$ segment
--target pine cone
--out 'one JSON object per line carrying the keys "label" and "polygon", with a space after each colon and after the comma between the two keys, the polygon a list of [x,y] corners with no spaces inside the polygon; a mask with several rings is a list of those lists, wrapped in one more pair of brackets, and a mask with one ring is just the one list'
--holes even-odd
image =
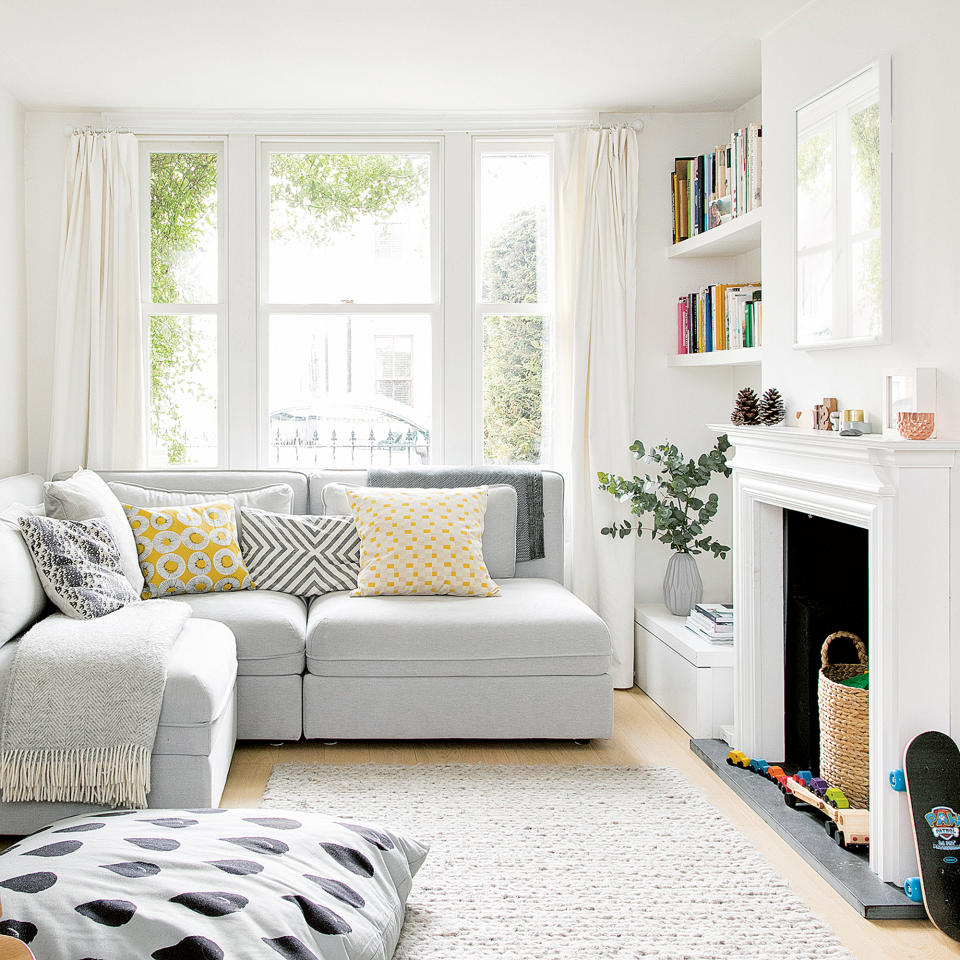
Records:
{"label": "pine cone", "polygon": [[734,409],[731,414],[731,422],[735,425],[756,425],[759,421],[758,397],[751,387],[744,387],[738,393]]}
{"label": "pine cone", "polygon": [[758,411],[760,422],[766,425],[771,426],[782,422],[785,418],[785,408],[781,394],[776,388],[772,387],[765,391],[759,405]]}

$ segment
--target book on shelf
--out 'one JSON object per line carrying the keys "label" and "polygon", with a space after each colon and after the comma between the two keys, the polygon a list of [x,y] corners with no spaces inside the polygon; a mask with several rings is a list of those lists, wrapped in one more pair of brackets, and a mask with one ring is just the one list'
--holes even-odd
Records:
{"label": "book on shelf", "polygon": [[704,625],[704,621],[691,612],[686,621],[686,627],[698,636],[712,643],[732,643],[734,638],[733,629],[732,624],[722,629],[712,629]]}
{"label": "book on shelf", "polygon": [[715,623],[732,623],[734,615],[733,603],[697,603],[693,611]]}
{"label": "book on shelf", "polygon": [[718,145],[710,152],[698,156],[675,158],[671,179],[672,219],[672,238],[673,244],[698,235],[762,206],[762,127],[755,123],[732,132],[728,143]]}
{"label": "book on shelf", "polygon": [[739,284],[718,284],[702,287],[698,291],[680,296],[677,302],[677,353],[684,355],[760,346],[762,342],[762,296],[760,283],[743,283]]}

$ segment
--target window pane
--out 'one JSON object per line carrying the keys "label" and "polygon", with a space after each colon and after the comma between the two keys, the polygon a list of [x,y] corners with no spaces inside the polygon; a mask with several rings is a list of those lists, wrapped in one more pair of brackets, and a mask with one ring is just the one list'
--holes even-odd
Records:
{"label": "window pane", "polygon": [[489,303],[534,303],[549,301],[548,250],[548,220],[550,184],[549,155],[544,152],[483,152],[480,159],[480,189],[479,193],[481,301]]}
{"label": "window pane", "polygon": [[270,177],[269,218],[269,288],[266,301],[276,303],[422,303],[431,302],[430,156],[426,154],[348,153],[271,153],[269,157]]}
{"label": "window pane", "polygon": [[879,101],[852,113],[850,120],[851,158],[851,231],[856,234],[880,228],[881,187]]}
{"label": "window pane", "polygon": [[215,316],[163,316],[150,317],[151,379],[151,400],[150,415],[151,437],[149,460],[151,466],[215,466],[217,462],[218,421],[217,320]]}
{"label": "window pane", "polygon": [[853,243],[852,249],[853,266],[852,273],[852,336],[877,336],[881,331],[881,242],[878,236],[873,238]]}
{"label": "window pane", "polygon": [[429,462],[432,406],[431,324],[428,316],[340,315],[283,315],[270,318],[269,441],[269,464],[303,466],[417,464]]}
{"label": "window pane", "polygon": [[800,135],[798,143],[797,164],[797,248],[801,250],[814,246],[833,242],[834,235],[833,184],[833,144],[832,127],[821,126]]}
{"label": "window pane", "polygon": [[543,410],[542,405],[544,335],[544,317],[486,315],[483,319],[483,454],[485,463],[539,463],[541,454]]}
{"label": "window pane", "polygon": [[153,303],[217,303],[218,297],[217,185],[218,167],[217,153],[150,153],[151,286]]}
{"label": "window pane", "polygon": [[797,336],[802,343],[827,339],[833,336],[833,294],[832,253],[829,249],[797,255]]}

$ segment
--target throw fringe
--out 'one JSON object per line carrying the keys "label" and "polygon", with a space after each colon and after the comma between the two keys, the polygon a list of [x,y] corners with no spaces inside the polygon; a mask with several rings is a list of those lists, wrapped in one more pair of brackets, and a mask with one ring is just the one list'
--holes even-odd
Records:
{"label": "throw fringe", "polygon": [[40,801],[55,801],[93,803],[126,808],[145,808],[150,787],[150,771],[151,749],[133,744],[121,744],[106,747],[60,750],[7,750],[0,753],[0,787],[5,802]]}

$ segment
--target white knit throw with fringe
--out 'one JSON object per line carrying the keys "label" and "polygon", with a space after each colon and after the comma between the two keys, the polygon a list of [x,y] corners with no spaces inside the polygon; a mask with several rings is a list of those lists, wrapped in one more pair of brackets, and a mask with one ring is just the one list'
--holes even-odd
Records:
{"label": "white knit throw with fringe", "polygon": [[0,787],[4,801],[63,801],[143,808],[150,788],[150,763],[161,709],[169,651],[191,613],[187,605],[165,600],[137,602],[96,620],[76,620],[58,614],[43,619],[19,640],[5,698],[0,749]]}

